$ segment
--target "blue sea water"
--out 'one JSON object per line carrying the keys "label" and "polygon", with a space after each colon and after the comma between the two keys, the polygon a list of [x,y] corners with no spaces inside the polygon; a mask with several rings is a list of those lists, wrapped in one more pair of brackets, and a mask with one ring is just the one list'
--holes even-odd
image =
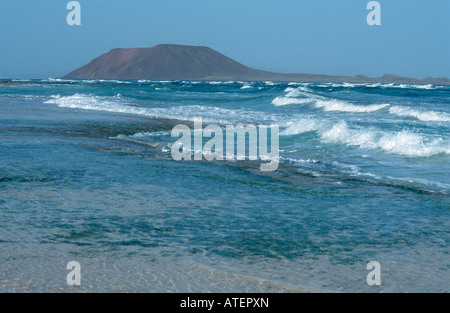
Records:
{"label": "blue sea water", "polygon": [[[0,291],[208,291],[229,292],[258,291],[448,292],[450,288],[449,240],[450,236],[450,87],[430,85],[252,82],[60,80],[13,80],[0,84]],[[257,161],[173,161],[169,150],[176,139],[171,137],[172,127],[180,123],[190,125],[195,117],[201,117],[205,125],[249,124],[280,125],[280,166],[276,172],[261,172]],[[66,283],[66,264],[77,260],[82,266],[82,286],[69,288]],[[382,286],[368,286],[366,266],[372,260],[381,264]]]}

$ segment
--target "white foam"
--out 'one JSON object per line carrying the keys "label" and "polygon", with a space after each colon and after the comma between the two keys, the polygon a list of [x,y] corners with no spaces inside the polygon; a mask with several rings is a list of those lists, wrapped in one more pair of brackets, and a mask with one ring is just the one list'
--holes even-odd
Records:
{"label": "white foam", "polygon": [[342,85],[343,87],[348,88],[363,87],[367,84],[361,83],[348,83],[344,82]]}
{"label": "white foam", "polygon": [[287,97],[276,97],[272,102],[273,105],[277,106],[281,106],[297,104],[302,104],[309,103],[313,101],[313,99],[310,99],[306,98],[302,99]]}
{"label": "white foam", "polygon": [[433,85],[430,84],[426,85],[408,84],[398,84],[400,85],[392,84],[387,84],[386,87],[392,88],[411,89],[422,89],[429,90],[436,89],[437,87]]}
{"label": "white foam", "polygon": [[312,96],[312,92],[308,87],[308,85],[302,85],[295,88],[289,87],[285,89],[285,92],[287,92],[286,97],[290,97],[307,96]]}
{"label": "white foam", "polygon": [[436,86],[429,84],[427,85],[406,85],[406,88],[416,89],[420,89],[429,90],[436,89]]}
{"label": "white foam", "polygon": [[[303,163],[301,164],[309,163],[314,164],[320,162],[314,159],[299,159],[284,157],[280,157],[281,160],[285,160],[290,162],[293,163]],[[281,150],[280,151],[281,153]]]}
{"label": "white foam", "polygon": [[[153,132],[139,132],[132,135],[126,137],[140,138],[151,137],[167,136],[170,136],[171,132],[172,131],[155,131]],[[122,136],[124,135],[120,135],[118,136]]]}
{"label": "white foam", "polygon": [[394,106],[389,109],[389,113],[399,116],[408,117],[412,117],[418,119],[422,121],[437,122],[450,122],[450,115],[444,112],[426,111],[416,110],[412,108],[408,107]]}
{"label": "white foam", "polygon": [[325,142],[332,142],[344,144],[351,146],[358,146],[362,148],[379,149],[389,153],[414,157],[427,157],[439,154],[450,154],[450,145],[441,138],[433,139],[428,139],[419,134],[413,133],[407,130],[403,130],[398,132],[388,132],[371,129],[350,129],[345,121],[341,121],[325,132],[321,133],[321,139]]}
{"label": "white foam", "polygon": [[[309,103],[315,100],[319,99],[319,97],[311,93],[307,86],[300,86],[296,88],[289,87],[285,89],[286,95],[277,97],[272,100],[272,104],[276,106],[281,106],[297,104],[302,104]],[[302,97],[304,98],[297,98]]]}
{"label": "white foam", "polygon": [[108,80],[100,79],[102,80],[98,80],[98,82],[104,83],[108,83],[125,84],[129,84],[133,83],[131,81],[115,80]]}
{"label": "white foam", "polygon": [[[156,118],[162,118],[192,121],[196,117],[202,116],[204,123],[234,124],[241,122],[257,122],[281,124],[284,129],[279,135],[288,136],[309,132],[316,132],[320,140],[325,143],[335,143],[372,149],[379,149],[388,153],[416,157],[426,157],[438,154],[450,154],[450,142],[441,138],[428,136],[407,130],[396,132],[383,131],[373,127],[369,128],[363,128],[358,126],[350,125],[343,121],[337,123],[322,119],[302,118],[285,122],[285,117],[276,115],[269,115],[262,112],[240,109],[230,110],[218,107],[195,105],[147,108],[130,105],[124,97],[104,97],[80,94],[75,95],[62,97],[57,95],[47,98],[46,103],[55,104],[60,107],[77,109],[103,111],[144,116]],[[304,99],[281,97],[280,101],[308,102],[312,99]]]}
{"label": "white foam", "polygon": [[384,104],[362,105],[355,105],[348,102],[332,99],[330,100],[320,100],[316,102],[315,106],[318,108],[322,108],[326,111],[337,111],[341,112],[360,113],[369,113],[377,111],[385,108],[389,106],[389,104]]}
{"label": "white foam", "polygon": [[283,91],[286,92],[290,92],[295,90],[295,88],[289,87],[288,87]]}
{"label": "white foam", "polygon": [[238,121],[242,120],[247,121],[258,122],[270,120],[271,117],[265,114],[248,110],[229,110],[217,107],[194,105],[178,106],[163,108],[143,108],[129,105],[122,97],[103,97],[79,94],[71,96],[61,97],[54,97],[44,102],[48,104],[55,104],[59,107],[66,108],[101,111],[137,115],[158,118],[162,118],[192,121],[197,117],[203,117],[204,122],[224,124],[234,124]]}
{"label": "white foam", "polygon": [[287,136],[301,134],[307,132],[316,131],[322,128],[322,124],[316,120],[314,119],[301,119],[297,121],[291,121],[286,124],[286,129],[279,134],[282,136]]}
{"label": "white foam", "polygon": [[373,84],[366,84],[365,87],[370,88],[377,88],[382,86],[382,84],[380,83],[377,83]]}
{"label": "white foam", "polygon": [[[318,108],[322,108],[326,111],[346,112],[353,113],[371,113],[385,108],[391,105],[387,104],[358,105],[357,105],[341,100],[326,98],[322,96],[314,94],[308,87],[308,85],[303,85],[296,88],[291,87],[285,88],[286,95],[283,97],[277,97],[271,102],[276,106],[281,106],[297,104],[303,104],[313,102],[315,101],[315,106]],[[346,84],[349,85],[353,86],[355,84]]]}
{"label": "white foam", "polygon": [[333,123],[326,120],[319,120],[311,118],[307,118],[296,121],[290,121],[283,126],[287,127],[279,134],[282,136],[289,136],[296,135],[308,132],[316,132],[323,143],[328,143],[343,144],[349,146],[355,146],[367,149],[380,149],[387,153],[413,157],[428,157],[439,154],[450,154],[450,143],[441,138],[429,138],[424,135],[412,132],[408,130],[403,130],[396,132],[392,132],[384,131],[374,128],[351,127],[343,120],[337,123]]}
{"label": "white foam", "polygon": [[306,94],[302,93],[299,89],[290,88],[290,87],[288,88],[284,91],[288,93],[284,96],[286,97],[293,98],[301,96]]}
{"label": "white foam", "polygon": [[42,80],[44,83],[45,81],[52,82],[62,82],[65,80],[57,78],[56,79],[54,78],[49,78],[46,80]]}
{"label": "white foam", "polygon": [[430,84],[426,85],[412,85],[412,87],[419,89],[424,89],[429,90],[436,89],[436,87]]}

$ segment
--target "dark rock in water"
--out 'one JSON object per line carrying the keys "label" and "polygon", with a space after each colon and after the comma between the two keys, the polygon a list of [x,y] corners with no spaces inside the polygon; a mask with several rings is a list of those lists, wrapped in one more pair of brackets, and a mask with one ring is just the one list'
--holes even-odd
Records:
{"label": "dark rock in water", "polygon": [[110,79],[133,80],[143,79],[152,80],[231,80],[254,81],[297,81],[320,82],[389,83],[424,84],[450,84],[450,80],[445,78],[441,79],[427,78],[423,80],[406,78],[394,75],[385,75],[379,78],[371,78],[362,75],[354,76],[334,76],[311,74],[283,74],[253,69],[237,62],[208,47],[200,46],[190,46],[162,44],[149,48],[114,49],[96,58],[86,65],[70,73],[62,78],[69,79]]}

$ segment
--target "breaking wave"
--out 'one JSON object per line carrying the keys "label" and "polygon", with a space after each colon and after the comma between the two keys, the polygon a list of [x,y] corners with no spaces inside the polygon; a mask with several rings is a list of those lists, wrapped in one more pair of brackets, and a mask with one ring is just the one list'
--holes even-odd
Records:
{"label": "breaking wave", "polygon": [[61,97],[58,95],[53,96],[44,103],[48,104],[55,104],[59,107],[66,108],[78,109],[109,112],[144,116],[154,118],[160,118],[180,120],[192,121],[197,117],[202,117],[204,122],[224,124],[233,124],[240,121],[258,122],[266,120],[269,121],[271,117],[260,113],[248,110],[230,110],[218,107],[199,105],[176,106],[164,108],[143,108],[131,105],[119,95],[114,97],[104,97],[79,94],[74,94],[76,95]]}
{"label": "breaking wave", "polygon": [[331,100],[320,100],[316,102],[315,106],[318,108],[322,108],[326,111],[334,111],[354,113],[368,113],[375,112],[390,106],[389,104],[384,104],[362,105],[355,105],[348,102],[333,99]]}
{"label": "breaking wave", "polygon": [[343,144],[350,146],[357,146],[363,148],[380,149],[386,152],[401,155],[415,157],[428,157],[439,154],[450,154],[450,145],[441,138],[433,139],[428,139],[421,135],[408,130],[404,130],[397,132],[389,132],[372,129],[350,129],[345,121],[341,121],[325,132],[321,133],[321,139],[326,142],[333,142]]}
{"label": "breaking wave", "polygon": [[321,142],[328,143],[343,144],[349,146],[356,146],[362,148],[375,149],[379,149],[391,154],[401,155],[411,157],[428,157],[439,154],[450,154],[450,143],[441,138],[428,138],[423,135],[406,130],[402,130],[398,132],[392,132],[384,131],[373,128],[363,129],[365,128],[352,128],[344,121],[333,123],[329,121],[324,121],[310,118],[312,119],[303,119],[296,121],[292,121],[286,124],[286,128],[279,134],[282,136],[289,136],[302,134],[308,132],[316,132]]}
{"label": "breaking wave", "polygon": [[296,104],[301,104],[310,103],[315,100],[306,98],[307,99],[302,99],[286,97],[277,97],[271,102],[276,106],[282,106]]}
{"label": "breaking wave", "polygon": [[[301,104],[310,103],[319,98],[312,93],[306,86],[300,86],[296,88],[289,87],[285,89],[286,95],[284,96],[277,97],[273,99],[272,104],[276,106],[281,106],[297,104]],[[304,98],[297,98],[302,97]]]}
{"label": "breaking wave", "polygon": [[315,94],[306,86],[300,86],[296,88],[289,87],[284,90],[287,94],[284,96],[276,97],[271,103],[276,106],[281,106],[297,104],[302,104],[315,102],[315,107],[324,109],[326,111],[331,111],[353,113],[371,113],[385,108],[391,106],[388,104],[356,105],[346,101],[328,98]]}
{"label": "breaking wave", "polygon": [[280,133],[281,136],[288,136],[301,134],[306,132],[317,131],[324,127],[323,122],[322,123],[314,119],[302,119],[298,121],[292,121],[288,122],[285,126],[286,126],[285,130],[281,132]]}
{"label": "breaking wave", "polygon": [[[155,118],[161,118],[191,121],[196,117],[202,117],[205,123],[234,124],[241,122],[276,123],[282,126],[281,136],[291,136],[309,132],[316,132],[319,140],[326,144],[339,144],[364,148],[381,150],[387,153],[413,157],[427,157],[439,154],[450,154],[450,145],[448,140],[435,136],[430,136],[408,130],[392,131],[382,130],[372,126],[366,128],[350,124],[343,120],[339,122],[316,117],[306,118],[300,116],[288,116],[282,117],[244,109],[227,109],[220,107],[201,105],[192,105],[149,108],[133,105],[121,96],[105,97],[80,94],[62,97],[58,95],[52,97],[46,101],[64,108],[104,111],[144,116]],[[357,105],[337,100],[315,100],[317,106],[329,111],[336,110],[347,112],[374,112],[388,107],[390,104],[362,105]],[[415,117],[422,120],[437,121],[449,121],[448,115],[437,112],[421,112],[407,107],[391,106],[389,112],[393,114]],[[279,106],[285,103],[306,103],[314,101],[314,95],[309,98],[281,97],[276,101]],[[295,94],[305,91],[294,89],[289,89],[285,92]]]}
{"label": "breaking wave", "polygon": [[399,116],[406,117],[412,117],[418,119],[422,121],[433,122],[450,122],[450,115],[444,112],[426,111],[415,110],[414,108],[398,106],[394,106],[389,109],[389,113]]}

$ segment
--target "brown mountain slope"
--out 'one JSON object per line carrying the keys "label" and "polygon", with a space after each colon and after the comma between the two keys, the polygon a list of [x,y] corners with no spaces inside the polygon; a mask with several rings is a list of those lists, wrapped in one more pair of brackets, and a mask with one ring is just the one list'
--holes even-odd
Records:
{"label": "brown mountain slope", "polygon": [[114,49],[103,55],[95,59],[88,64],[76,70],[65,76],[65,78],[78,79],[148,79],[161,80],[168,79],[172,80],[195,79],[221,78],[238,79],[246,77],[260,77],[265,72],[252,69],[241,64],[207,47],[186,46],[176,45],[159,45],[149,48]]}

